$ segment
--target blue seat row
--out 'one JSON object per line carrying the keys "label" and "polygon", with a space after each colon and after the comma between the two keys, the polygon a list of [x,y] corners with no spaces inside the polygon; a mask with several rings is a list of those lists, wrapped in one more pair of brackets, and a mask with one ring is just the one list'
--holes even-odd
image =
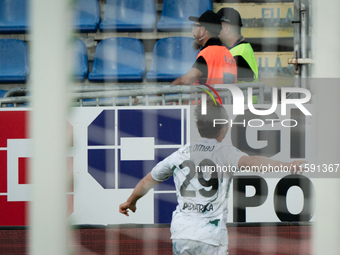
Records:
{"label": "blue seat row", "polygon": [[194,63],[198,53],[198,49],[196,52],[192,47],[194,38],[184,37],[168,37],[170,38],[159,39],[156,43],[153,50],[152,60],[150,70],[146,75],[146,80],[150,82],[155,81],[172,81],[188,72]]}
{"label": "blue seat row", "polygon": [[0,1],[0,33],[25,33],[29,29],[28,14],[29,2],[26,0],[11,0],[7,1]]}
{"label": "blue seat row", "polygon": [[87,79],[89,70],[88,65],[88,57],[87,53],[86,46],[81,40],[77,39],[74,43],[74,47],[73,50],[75,62],[76,64],[73,71],[73,76],[76,81],[83,81]]}
{"label": "blue seat row", "polygon": [[191,31],[191,26],[192,22],[188,20],[188,16],[199,16],[203,13],[208,10],[213,10],[212,0],[164,0],[163,3],[162,13],[160,21],[157,24],[157,30],[161,32],[171,32],[184,30]]}
{"label": "blue seat row", "polygon": [[73,20],[74,29],[81,32],[86,32],[88,33],[97,31],[98,25],[100,21],[100,17],[99,12],[100,14],[98,0],[76,0],[75,2],[74,21]]}
{"label": "blue seat row", "polygon": [[1,39],[0,42],[0,82],[5,83],[22,83],[26,82],[27,77],[29,70],[29,66],[28,51],[26,43],[20,40],[12,39]]}
{"label": "blue seat row", "polygon": [[[30,25],[29,10],[30,0],[0,0],[0,33],[25,33],[30,30]],[[96,32],[100,21],[99,9],[99,5],[98,0],[76,0],[75,3],[73,16],[74,16],[73,24],[75,30],[82,32]]]}
{"label": "blue seat row", "polygon": [[[96,32],[99,27],[101,32],[151,32],[156,27],[159,32],[184,31],[189,31],[191,22],[188,19],[189,16],[200,16],[204,11],[213,9],[212,0],[164,0],[161,18],[156,26],[156,13],[155,0],[106,0],[104,17],[102,22],[100,22],[99,4],[98,0],[76,0],[74,11],[74,28],[80,32],[87,32],[85,33]],[[29,0],[0,0],[0,33],[24,33],[30,29],[30,25],[28,14]]]}
{"label": "blue seat row", "polygon": [[[94,82],[108,82],[112,81],[133,82],[142,82],[145,72],[145,57],[143,44],[138,39],[118,37],[119,38],[111,38],[102,40],[97,46],[93,66],[92,72],[89,73],[88,80]],[[198,51],[194,51],[192,47],[193,38],[183,37],[171,37],[158,40],[154,47],[150,71],[146,75],[147,82],[166,81],[171,81],[187,73],[195,61]]]}
{"label": "blue seat row", "polygon": [[[134,38],[120,37],[103,39],[98,43],[95,54],[92,71],[89,74],[88,63],[88,58],[85,44],[79,39],[75,41],[74,48],[76,63],[74,70],[74,76],[77,81],[83,81],[87,79],[92,82],[142,82],[145,75],[145,56],[143,44],[140,40]],[[158,40],[154,47],[150,71],[146,73],[146,79],[148,82],[163,81],[171,81],[185,74],[190,69],[196,58],[198,51],[194,51],[192,47],[193,38],[185,37],[171,37]],[[0,82],[4,83],[17,82],[26,82],[28,74],[28,58],[27,47],[24,41],[13,39],[0,39]]]}
{"label": "blue seat row", "polygon": [[100,31],[105,32],[141,32],[139,31],[149,32],[153,31],[155,26],[156,20],[156,9],[154,0],[107,0],[105,7],[105,11],[103,20],[99,26]]}
{"label": "blue seat row", "polygon": [[[21,40],[13,39],[0,39],[0,83],[24,83],[27,81],[29,73],[29,59],[27,46],[25,42]],[[76,63],[74,71],[74,76],[76,80],[83,80],[87,78],[88,70],[88,60],[87,56],[86,47],[84,43],[80,40],[76,40],[74,46],[74,51],[76,59]]]}
{"label": "blue seat row", "polygon": [[6,90],[4,90],[0,89],[0,98],[3,98],[8,91]]}
{"label": "blue seat row", "polygon": [[145,61],[144,48],[142,43],[140,40],[133,38],[126,38],[119,37],[115,38],[103,39],[97,46],[92,71],[88,76],[89,81],[98,82],[120,81],[133,82],[142,82],[145,69]]}

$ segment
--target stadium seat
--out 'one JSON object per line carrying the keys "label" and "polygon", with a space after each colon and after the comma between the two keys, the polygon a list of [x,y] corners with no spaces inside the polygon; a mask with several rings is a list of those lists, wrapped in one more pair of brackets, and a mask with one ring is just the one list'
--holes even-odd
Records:
{"label": "stadium seat", "polygon": [[27,77],[28,73],[29,64],[27,47],[26,43],[20,40],[14,39],[0,39],[0,83],[22,83],[26,82]]}
{"label": "stadium seat", "polygon": [[97,31],[100,20],[99,9],[99,5],[98,0],[76,0],[76,3],[74,13],[74,29],[82,33],[89,33],[93,32],[94,33]]}
{"label": "stadium seat", "polygon": [[5,97],[3,96],[9,91],[5,90],[0,89],[0,98],[1,98]]}
{"label": "stadium seat", "polygon": [[89,81],[96,82],[142,82],[145,70],[145,61],[144,48],[142,42],[134,38],[129,38],[117,37],[102,40],[97,46],[92,71],[89,75]]}
{"label": "stadium seat", "polygon": [[204,12],[208,10],[212,10],[213,8],[212,0],[164,0],[163,5],[162,13],[160,21],[157,24],[157,30],[161,32],[187,31],[191,31],[191,25],[193,22],[188,20],[188,16],[200,16]]}
{"label": "stadium seat", "polygon": [[25,33],[28,29],[28,25],[29,23],[28,18],[28,14],[29,0],[0,0],[0,33]]}
{"label": "stadium seat", "polygon": [[153,52],[150,71],[146,74],[146,78],[148,82],[157,81],[172,81],[188,72],[194,63],[198,53],[198,51],[195,51],[192,47],[193,42],[193,38],[185,37],[169,37],[158,40],[154,47]]}
{"label": "stadium seat", "polygon": [[74,50],[76,62],[74,73],[74,79],[77,81],[83,81],[87,78],[88,72],[88,58],[87,53],[86,46],[83,41],[82,41],[79,39],[77,39],[74,44]]}
{"label": "stadium seat", "polygon": [[156,9],[154,0],[142,0],[144,1],[136,0],[107,0],[104,17],[103,21],[99,24],[100,31],[105,32],[151,32],[154,30],[156,22]]}
{"label": "stadium seat", "polygon": [[[5,90],[0,89],[0,98],[4,98],[5,94],[9,91]],[[1,108],[2,107],[5,107],[3,106],[10,107],[14,107],[14,104],[2,104]]]}

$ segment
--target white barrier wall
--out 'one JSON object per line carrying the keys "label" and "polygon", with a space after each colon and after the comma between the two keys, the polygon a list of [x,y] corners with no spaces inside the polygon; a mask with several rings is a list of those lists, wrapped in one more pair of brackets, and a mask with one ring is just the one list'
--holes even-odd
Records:
{"label": "white barrier wall", "polygon": [[[73,147],[68,151],[73,163],[73,190],[69,193],[71,224],[110,224],[133,223],[169,223],[176,204],[175,190],[172,178],[157,186],[137,203],[137,212],[129,217],[119,214],[118,209],[119,204],[125,201],[138,181],[150,171],[155,164],[169,155],[190,140],[199,137],[194,126],[189,106],[164,106],[160,107],[115,107],[73,108],[73,115],[68,121],[73,131]],[[237,173],[234,179],[229,198],[229,221],[255,222],[306,221],[312,220],[314,210],[311,201],[313,189],[313,176],[308,173],[302,176],[293,176],[286,173]],[[260,154],[284,161],[289,161],[302,158],[313,164],[314,156],[312,116],[304,116],[298,109],[287,109],[287,116],[281,116],[279,107],[274,114],[250,121],[254,116],[247,110],[244,116],[246,126],[238,119],[230,114],[230,120],[234,121],[224,142],[232,143],[241,150],[245,150],[251,155]],[[0,146],[0,207],[5,208],[0,218],[0,225],[26,225],[25,215],[26,203],[29,199],[29,183],[26,177],[27,169],[25,165],[30,158],[29,147],[30,141],[25,132],[27,110],[0,111],[0,119],[7,125],[1,125]],[[232,113],[231,106],[227,106],[228,113]],[[295,119],[299,124],[295,126],[295,122],[287,119]],[[279,121],[269,121],[265,119],[276,119]]]}

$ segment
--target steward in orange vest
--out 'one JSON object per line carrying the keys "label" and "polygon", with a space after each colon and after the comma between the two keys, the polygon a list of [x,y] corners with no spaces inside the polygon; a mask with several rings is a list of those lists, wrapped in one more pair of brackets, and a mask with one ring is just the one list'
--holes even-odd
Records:
{"label": "steward in orange vest", "polygon": [[208,10],[199,17],[190,16],[189,20],[196,22],[192,26],[193,35],[195,40],[194,43],[194,47],[201,48],[196,60],[192,67],[187,74],[178,78],[170,84],[174,85],[206,84],[210,85],[217,84],[237,83],[237,68],[235,60],[229,51],[222,43],[219,39],[218,36],[222,28],[220,20],[215,12]]}
{"label": "steward in orange vest", "polygon": [[202,75],[199,80],[194,83],[197,84],[209,84],[207,85],[221,84],[236,83],[237,79],[237,69],[236,62],[229,50],[224,46],[218,38],[210,38],[199,53],[193,68],[196,68],[202,72]]}

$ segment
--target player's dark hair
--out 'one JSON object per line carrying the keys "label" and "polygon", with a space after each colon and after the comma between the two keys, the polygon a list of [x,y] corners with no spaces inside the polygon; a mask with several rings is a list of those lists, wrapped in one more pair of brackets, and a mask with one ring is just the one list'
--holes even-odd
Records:
{"label": "player's dark hair", "polygon": [[227,112],[224,107],[217,102],[215,103],[212,99],[208,98],[207,101],[207,113],[206,115],[202,115],[202,105],[200,102],[197,106],[195,110],[196,123],[200,136],[206,138],[214,138],[218,137],[219,134],[224,125],[219,124],[214,127],[213,124],[214,119],[224,119],[228,120],[228,116]]}

